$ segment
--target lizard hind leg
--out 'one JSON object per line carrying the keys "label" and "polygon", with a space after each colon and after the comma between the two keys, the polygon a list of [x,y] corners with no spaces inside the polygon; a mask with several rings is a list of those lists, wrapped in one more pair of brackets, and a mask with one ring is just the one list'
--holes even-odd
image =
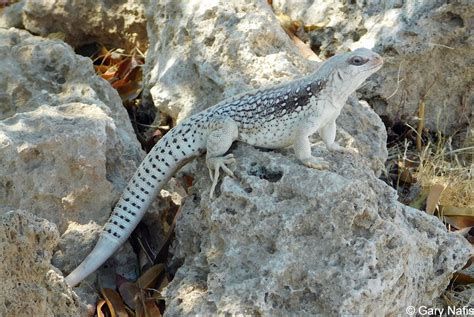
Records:
{"label": "lizard hind leg", "polygon": [[219,179],[220,168],[228,175],[232,177],[235,177],[232,171],[227,166],[235,162],[234,154],[223,155],[228,151],[232,144],[237,139],[238,133],[238,128],[236,122],[229,118],[213,121],[215,128],[210,133],[207,138],[206,151],[206,164],[209,170],[210,176],[212,183],[209,195],[212,198]]}

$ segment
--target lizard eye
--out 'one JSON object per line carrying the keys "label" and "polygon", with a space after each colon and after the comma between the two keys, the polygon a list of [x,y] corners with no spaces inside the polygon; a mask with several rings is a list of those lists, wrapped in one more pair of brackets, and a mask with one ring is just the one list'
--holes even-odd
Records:
{"label": "lizard eye", "polygon": [[351,64],[356,66],[360,66],[364,64],[369,60],[364,58],[363,58],[359,56],[353,56],[347,61]]}

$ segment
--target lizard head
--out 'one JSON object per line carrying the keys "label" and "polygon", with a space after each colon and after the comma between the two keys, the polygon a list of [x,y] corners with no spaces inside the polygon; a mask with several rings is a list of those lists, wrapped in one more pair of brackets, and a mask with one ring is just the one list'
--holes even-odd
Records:
{"label": "lizard head", "polygon": [[326,71],[329,72],[329,79],[330,77],[335,88],[344,91],[350,94],[354,91],[372,74],[379,70],[383,64],[383,60],[381,56],[371,50],[364,48],[359,48],[353,51],[335,56],[326,61],[322,67],[326,66]]}
{"label": "lizard head", "polygon": [[381,56],[374,52],[368,49],[364,48],[360,48],[345,54],[344,53],[342,62],[344,63],[343,67],[344,67],[349,76],[359,77],[364,80],[373,73],[377,71],[381,68],[383,64],[383,60]]}

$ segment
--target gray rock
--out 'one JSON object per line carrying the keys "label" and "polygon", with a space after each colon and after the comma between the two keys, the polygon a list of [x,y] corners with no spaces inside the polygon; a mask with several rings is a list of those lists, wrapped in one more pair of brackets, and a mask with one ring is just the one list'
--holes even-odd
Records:
{"label": "gray rock", "polygon": [[251,89],[278,83],[308,72],[317,65],[303,59],[279,24],[269,6],[263,1],[252,2],[240,0],[230,2],[216,1],[169,1],[151,0],[147,13],[150,44],[146,60],[146,76],[145,89],[149,90],[154,102],[158,109],[180,120],[192,113],[196,113],[226,98]]}
{"label": "gray rock", "polygon": [[[62,236],[54,260],[55,265],[66,273],[75,267],[88,250],[93,247],[99,228],[105,223],[115,202],[143,157],[143,153],[133,131],[127,114],[116,91],[104,80],[97,77],[93,70],[91,60],[74,54],[70,46],[59,41],[46,40],[15,29],[5,30],[0,29],[0,73],[0,167],[0,214],[16,209],[25,209],[56,224]],[[126,259],[129,264],[136,263],[133,252],[118,255],[120,260]],[[132,269],[128,268],[126,273],[129,277]]]}
{"label": "gray rock", "polygon": [[[153,0],[148,8],[148,27],[150,43],[146,61],[146,81],[145,85],[158,109],[178,120],[209,107],[226,98],[255,88],[272,85],[309,73],[317,69],[318,64],[301,57],[294,44],[280,26],[271,9],[265,1],[204,2],[200,1],[178,2]],[[354,100],[351,106],[346,106],[342,111],[338,133],[343,133],[343,143],[350,144],[372,160],[370,166],[379,174],[387,157],[385,129],[381,121],[368,107],[361,106]]]}
{"label": "gray rock", "polygon": [[[381,119],[372,109],[366,101],[360,101],[351,96],[346,104],[336,122],[338,129],[336,136],[342,146],[356,150],[359,154],[368,159],[370,166],[378,177],[381,173],[385,168],[385,162],[388,156],[387,146],[386,148],[387,135],[385,127]],[[315,140],[320,137],[316,136]]]}
{"label": "gray rock", "polygon": [[14,3],[0,10],[0,28],[9,28],[13,27],[18,28],[23,28],[22,14],[24,3],[23,1],[18,1],[20,2]]}
{"label": "gray rock", "polygon": [[472,87],[474,80],[474,58],[472,52],[474,41],[472,23],[474,15],[474,7],[469,0],[450,1],[416,0],[401,1],[397,0],[384,1],[372,0],[363,2],[328,0],[321,1],[291,0],[273,0],[275,11],[288,13],[293,19],[301,20],[306,24],[317,24],[324,21],[325,26],[311,33],[312,47],[318,48],[320,56],[329,56],[338,51],[363,47],[372,48],[384,57],[385,65],[361,91],[363,98],[367,99],[378,114],[386,116],[389,122],[401,120],[416,126],[420,100],[425,96],[425,110],[426,126],[431,129],[449,133],[464,126],[474,114]]}
{"label": "gray rock", "polygon": [[26,29],[38,35],[45,36],[51,33],[60,32],[65,35],[65,41],[75,47],[85,44],[96,42],[106,45],[112,48],[122,48],[128,51],[136,47],[144,52],[147,47],[146,19],[144,13],[143,1],[137,0],[106,1],[86,0],[57,0],[53,2],[46,0],[25,0],[25,5],[23,11],[23,22]]}
{"label": "gray rock", "polygon": [[60,273],[50,263],[53,252],[59,240],[59,234],[56,226],[47,220],[36,217],[25,211],[14,210],[4,214],[0,214],[0,251],[2,258],[0,265],[0,277],[2,281],[2,287],[0,291],[0,316],[83,316],[87,314],[86,307],[81,304],[78,298],[64,280]]}
{"label": "gray rock", "polygon": [[0,171],[0,205],[2,209],[21,209],[34,210],[36,215],[46,218],[56,224],[61,232],[65,231],[71,221],[84,224],[92,220],[102,223],[106,221],[111,207],[119,192],[107,178],[107,169],[121,174],[130,169],[124,166],[129,162],[124,160],[109,162],[107,153],[124,146],[117,139],[114,122],[96,106],[76,103],[54,107],[42,106],[33,111],[18,114],[0,122],[0,163],[2,167]]}
{"label": "gray rock", "polygon": [[111,87],[109,83],[95,75],[90,59],[75,54],[70,46],[61,41],[44,39],[40,37],[33,36],[27,32],[13,29],[8,30],[0,29],[0,68],[2,75],[0,79],[0,121],[17,113],[31,111],[43,105],[55,106],[75,102],[96,105],[114,120],[119,138],[124,144],[124,160],[140,160],[142,156],[127,114],[123,107],[121,100],[117,92]]}
{"label": "gray rock", "polygon": [[448,232],[437,218],[398,203],[395,191],[377,178],[367,166],[368,161],[359,156],[330,153],[320,146],[313,151],[313,155],[321,155],[332,164],[329,172],[310,169],[300,165],[292,152],[263,151],[247,146],[239,146],[232,152],[238,157],[235,169],[236,179],[225,177],[218,189],[218,197],[212,201],[208,197],[210,185],[203,158],[194,167],[196,181],[190,197],[185,201],[177,224],[172,265],[179,267],[173,280],[165,292],[168,316],[176,316],[240,314],[269,316],[320,315],[326,316],[351,314],[369,316],[395,315],[404,314],[407,305],[429,305],[448,284],[453,272],[462,268],[472,253],[471,245],[462,237]]}

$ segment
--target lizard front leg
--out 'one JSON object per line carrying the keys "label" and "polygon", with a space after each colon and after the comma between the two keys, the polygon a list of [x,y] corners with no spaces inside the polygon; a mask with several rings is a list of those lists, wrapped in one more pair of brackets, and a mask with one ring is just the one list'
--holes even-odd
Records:
{"label": "lizard front leg", "polygon": [[355,150],[348,148],[343,147],[338,144],[335,140],[336,134],[336,123],[334,119],[320,129],[319,133],[328,150],[333,151],[338,151],[350,153],[357,153]]}
{"label": "lizard front leg", "polygon": [[235,162],[233,154],[223,155],[228,151],[232,144],[237,139],[238,133],[238,128],[236,122],[229,118],[226,118],[215,122],[215,127],[208,136],[206,146],[207,150],[206,157],[206,164],[209,170],[211,181],[212,179],[212,184],[209,195],[213,199],[213,194],[219,178],[219,172],[221,168],[227,174],[232,177],[235,177],[232,171],[226,166]]}
{"label": "lizard front leg", "polygon": [[311,153],[311,146],[308,136],[309,138],[310,133],[304,128],[298,130],[295,136],[294,145],[294,150],[297,157],[302,164],[308,167],[318,169],[325,169],[329,168],[329,164],[323,159],[319,157],[314,157]]}

